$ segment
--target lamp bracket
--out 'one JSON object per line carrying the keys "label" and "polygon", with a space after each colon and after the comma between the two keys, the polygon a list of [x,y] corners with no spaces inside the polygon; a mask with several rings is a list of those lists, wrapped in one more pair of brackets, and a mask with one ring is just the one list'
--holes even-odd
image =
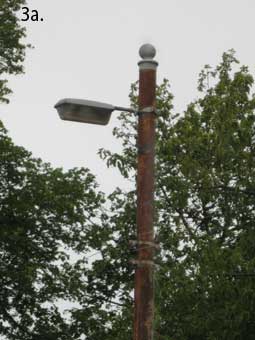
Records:
{"label": "lamp bracket", "polygon": [[134,265],[138,267],[154,266],[155,266],[155,263],[153,261],[145,260],[136,260],[132,259],[130,262]]}
{"label": "lamp bracket", "polygon": [[156,111],[155,107],[149,106],[150,107],[146,107],[136,112],[136,115],[139,115],[137,116],[149,113],[154,113],[156,116]]}

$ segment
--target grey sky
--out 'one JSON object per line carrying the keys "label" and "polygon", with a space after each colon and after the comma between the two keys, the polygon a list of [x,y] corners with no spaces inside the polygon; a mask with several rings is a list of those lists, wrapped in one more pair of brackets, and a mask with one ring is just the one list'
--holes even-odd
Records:
{"label": "grey sky", "polygon": [[196,97],[197,76],[204,64],[217,64],[223,52],[231,48],[235,49],[242,64],[247,64],[254,75],[255,57],[254,37],[255,27],[255,0],[150,0],[106,0],[74,0],[28,0],[28,7],[38,10],[44,21],[39,23],[33,22],[26,24],[28,31],[28,41],[36,48],[27,52],[26,65],[26,75],[10,78],[10,85],[14,92],[9,105],[0,105],[0,116],[15,142],[32,151],[34,155],[57,166],[68,168],[79,166],[89,167],[97,177],[104,190],[109,191],[117,184],[121,185],[121,179],[116,172],[106,171],[106,167],[96,154],[97,150],[102,146],[117,151],[119,146],[111,135],[112,128],[118,123],[113,118],[109,126],[103,127],[60,121],[53,106],[61,97],[72,97],[96,100],[122,106],[129,106],[128,96],[131,83],[137,80],[138,74],[137,63],[139,59],[138,52],[140,45],[146,42],[153,43],[158,51],[155,59],[159,62],[158,75],[158,83],[164,78],[169,78],[175,98],[174,103],[177,111],[184,109],[186,104]]}

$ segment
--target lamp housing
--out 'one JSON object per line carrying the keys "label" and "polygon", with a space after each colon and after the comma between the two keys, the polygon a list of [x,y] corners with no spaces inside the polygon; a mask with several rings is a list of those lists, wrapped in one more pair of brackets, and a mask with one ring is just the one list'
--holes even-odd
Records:
{"label": "lamp housing", "polygon": [[107,125],[110,119],[112,111],[114,111],[115,107],[109,104],[94,101],[78,99],[66,98],[57,102],[55,106],[61,119],[64,120],[80,122],[92,124],[103,125]]}

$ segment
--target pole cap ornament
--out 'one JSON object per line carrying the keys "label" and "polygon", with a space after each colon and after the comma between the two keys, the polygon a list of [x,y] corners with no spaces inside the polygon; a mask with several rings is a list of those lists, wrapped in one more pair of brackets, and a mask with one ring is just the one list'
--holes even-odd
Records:
{"label": "pole cap ornament", "polygon": [[156,68],[158,65],[157,61],[153,60],[156,54],[156,50],[154,46],[150,44],[145,44],[141,46],[139,50],[139,54],[142,59],[142,60],[138,62],[140,69],[156,69]]}
{"label": "pole cap ornament", "polygon": [[140,55],[142,59],[152,59],[154,58],[156,54],[156,50],[154,46],[150,44],[145,44],[141,46],[139,50],[139,55]]}

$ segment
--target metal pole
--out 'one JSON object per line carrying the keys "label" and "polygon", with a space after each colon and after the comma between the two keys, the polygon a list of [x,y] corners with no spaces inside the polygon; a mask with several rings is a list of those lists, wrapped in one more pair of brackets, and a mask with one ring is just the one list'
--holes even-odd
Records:
{"label": "metal pole", "polygon": [[153,60],[156,53],[155,49],[151,44],[146,44],[141,47],[139,52],[142,59],[138,64],[140,69],[139,80],[139,103],[138,138],[137,142],[138,150],[137,196],[137,218],[138,248],[138,258],[136,262],[135,283],[134,340],[153,340],[154,301],[154,278],[153,280],[154,264],[153,260],[154,252],[153,212],[154,190],[154,165],[155,131],[155,104],[156,76],[157,62]]}

